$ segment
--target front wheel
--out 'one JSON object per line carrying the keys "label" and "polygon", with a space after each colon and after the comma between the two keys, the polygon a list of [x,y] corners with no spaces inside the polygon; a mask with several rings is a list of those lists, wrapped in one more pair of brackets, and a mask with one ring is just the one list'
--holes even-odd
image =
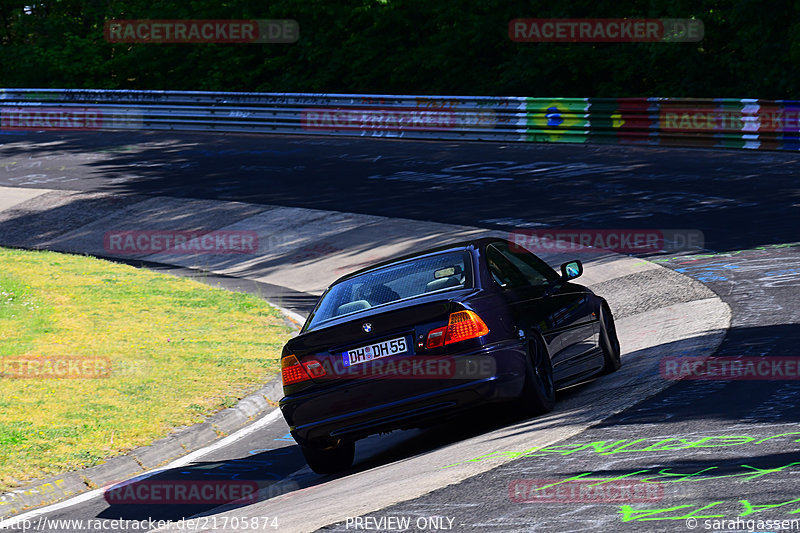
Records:
{"label": "front wheel", "polygon": [[604,361],[603,374],[607,374],[617,371],[621,366],[620,345],[618,339],[613,316],[607,304],[604,301],[600,310],[600,343],[603,354]]}
{"label": "front wheel", "polygon": [[319,474],[330,474],[345,470],[352,465],[354,458],[355,443],[351,441],[343,441],[333,448],[325,449],[309,446],[301,446],[301,450],[310,468],[315,472]]}
{"label": "front wheel", "polygon": [[532,416],[552,411],[555,405],[555,385],[551,360],[543,341],[539,338],[534,338],[529,345],[529,355],[526,367],[525,381],[520,399],[519,411],[526,416]]}

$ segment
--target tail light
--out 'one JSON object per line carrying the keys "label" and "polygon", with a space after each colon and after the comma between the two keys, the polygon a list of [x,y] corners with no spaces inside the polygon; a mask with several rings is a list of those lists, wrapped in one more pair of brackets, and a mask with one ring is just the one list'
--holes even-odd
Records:
{"label": "tail light", "polygon": [[481,337],[489,333],[489,329],[480,317],[472,311],[464,310],[450,314],[448,326],[437,328],[429,332],[426,341],[426,348],[430,349],[435,348],[469,339]]}
{"label": "tail light", "polygon": [[443,346],[447,330],[447,326],[435,329],[429,332],[426,342],[426,348],[430,349],[439,347]]}
{"label": "tail light", "polygon": [[475,313],[468,310],[453,313],[450,315],[445,344],[448,344],[474,338],[480,337],[489,333],[489,329],[480,317]]}
{"label": "tail light", "polygon": [[312,359],[301,364],[295,355],[290,355],[282,358],[281,363],[281,372],[283,385],[287,385],[301,382],[325,376],[326,372],[322,364],[318,361]]}
{"label": "tail light", "polygon": [[323,366],[320,362],[315,360],[311,360],[303,363],[303,365],[311,378],[317,378],[325,376],[326,372]]}

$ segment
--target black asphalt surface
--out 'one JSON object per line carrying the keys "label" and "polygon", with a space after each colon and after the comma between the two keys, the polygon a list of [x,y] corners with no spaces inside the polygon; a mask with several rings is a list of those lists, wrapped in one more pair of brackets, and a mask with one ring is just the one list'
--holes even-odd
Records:
{"label": "black asphalt surface", "polygon": [[0,184],[11,186],[110,191],[198,198],[208,198],[323,209],[487,227],[622,228],[667,228],[702,229],[708,248],[721,252],[799,240],[796,222],[800,216],[800,191],[796,182],[800,154],[605,145],[465,143],[279,136],[174,134],[153,133],[35,134],[5,132],[1,137]]}
{"label": "black asphalt surface", "polygon": [[[497,228],[674,228],[703,231],[706,250],[699,254],[647,258],[699,280],[716,292],[733,310],[732,326],[716,356],[792,358],[800,356],[800,246],[791,245],[800,240],[800,154],[594,145],[518,145],[269,136],[115,133],[68,135],[42,134],[0,135],[0,185],[210,198],[323,209]],[[781,520],[800,520],[800,381],[777,378],[771,380],[683,381],[568,440],[543,450],[507,450],[519,459],[494,470],[371,515],[360,524],[382,524],[384,532],[401,523],[387,519],[409,517],[418,530],[491,531],[777,531],[791,526]],[[183,470],[231,480],[234,473],[262,481],[286,475],[304,466],[296,446],[274,427],[206,460],[211,466]],[[465,435],[456,421],[445,432],[408,433],[369,439],[355,468],[369,468]],[[146,517],[188,515],[199,509],[114,508],[101,502],[60,511],[59,516]],[[296,478],[301,487],[326,479],[309,473]],[[502,424],[503,420],[479,423],[467,433]],[[354,529],[355,520],[329,526],[333,530]]]}

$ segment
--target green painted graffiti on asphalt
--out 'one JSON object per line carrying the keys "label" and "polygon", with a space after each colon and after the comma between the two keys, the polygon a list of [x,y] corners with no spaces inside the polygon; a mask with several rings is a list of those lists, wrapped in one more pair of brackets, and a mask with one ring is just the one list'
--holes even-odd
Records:
{"label": "green painted graffiti on asphalt", "polygon": [[[759,439],[755,437],[740,435],[729,435],[694,437],[675,437],[663,438],[649,445],[645,445],[648,441],[652,442],[656,438],[623,439],[615,441],[597,441],[585,443],[554,445],[520,451],[498,451],[448,465],[441,468],[448,468],[467,463],[484,461],[493,457],[500,458],[544,457],[555,455],[565,456],[580,452],[585,453],[592,453],[604,456],[625,453],[640,453],[674,451],[701,448],[713,448],[737,446],[745,444],[758,445],[770,440],[793,435],[800,435],[800,432],[790,432]],[[800,442],[799,438],[793,442]]]}
{"label": "green painted graffiti on asphalt", "polygon": [[771,474],[781,472],[796,465],[800,465],[800,462],[793,462],[779,467],[769,468],[761,468],[748,465],[739,465],[741,472],[716,475],[712,475],[713,471],[719,471],[720,466],[713,466],[691,473],[675,472],[670,468],[640,470],[613,477],[591,477],[595,472],[587,472],[539,487],[533,490],[543,490],[557,485],[574,481],[596,481],[587,486],[593,486],[616,482],[634,476],[645,474],[652,474],[646,477],[637,477],[634,481],[641,483],[652,483],[657,484],[716,480],[726,478],[738,478],[742,481],[749,481]]}
{"label": "green painted graffiti on asphalt", "polygon": [[[729,514],[698,514],[705,510],[726,503],[725,501],[715,501],[701,506],[697,504],[684,504],[666,508],[646,509],[636,509],[628,505],[622,505],[619,510],[622,522],[639,521],[687,520],[694,519],[731,519]],[[733,516],[737,518],[743,518],[753,514],[772,509],[776,509],[788,506],[793,506],[784,510],[789,514],[800,514],[800,497],[787,501],[770,504],[753,504],[748,499],[739,500],[742,510],[740,514]],[[688,513],[680,512],[690,509],[695,509]]]}

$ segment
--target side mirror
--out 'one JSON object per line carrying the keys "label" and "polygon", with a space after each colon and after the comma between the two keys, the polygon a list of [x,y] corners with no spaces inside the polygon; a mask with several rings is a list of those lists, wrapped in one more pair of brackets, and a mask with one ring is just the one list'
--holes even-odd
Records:
{"label": "side mirror", "polygon": [[583,274],[583,267],[581,261],[576,260],[561,264],[561,277],[562,281],[568,281],[577,278]]}

